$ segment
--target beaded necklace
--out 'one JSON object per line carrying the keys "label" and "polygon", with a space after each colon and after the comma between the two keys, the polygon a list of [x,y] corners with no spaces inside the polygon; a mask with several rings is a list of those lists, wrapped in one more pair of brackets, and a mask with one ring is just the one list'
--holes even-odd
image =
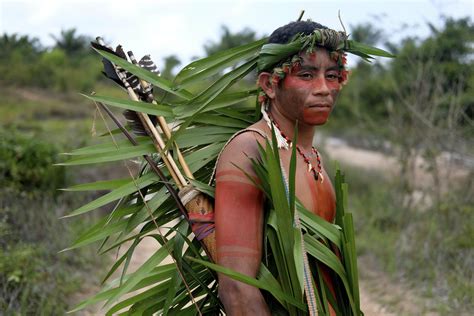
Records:
{"label": "beaded necklace", "polygon": [[[324,179],[322,172],[322,166],[320,157],[319,153],[316,148],[312,145],[312,154],[316,155],[317,163],[317,169],[312,165],[308,156],[302,151],[300,147],[296,143],[296,148],[298,153],[304,160],[308,167],[308,172],[312,172],[315,179],[317,182],[320,178],[320,182],[323,183]],[[292,147],[292,142],[282,131],[278,124],[273,119],[266,110],[262,107],[262,111],[264,120],[265,120],[271,129],[272,124],[275,128],[276,135],[279,142],[278,147],[283,148],[287,150]],[[286,144],[281,144],[281,139],[285,140]]]}

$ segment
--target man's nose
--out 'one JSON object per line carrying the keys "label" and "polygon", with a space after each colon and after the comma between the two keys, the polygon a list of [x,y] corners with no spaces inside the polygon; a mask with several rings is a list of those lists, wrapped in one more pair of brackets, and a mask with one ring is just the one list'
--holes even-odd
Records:
{"label": "man's nose", "polygon": [[330,90],[327,84],[326,79],[324,76],[318,76],[314,82],[313,89],[312,93],[315,95],[328,95],[330,94]]}

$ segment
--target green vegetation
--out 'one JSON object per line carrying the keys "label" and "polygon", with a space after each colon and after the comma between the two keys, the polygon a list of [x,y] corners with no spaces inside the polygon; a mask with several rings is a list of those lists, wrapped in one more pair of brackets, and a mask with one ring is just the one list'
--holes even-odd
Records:
{"label": "green vegetation", "polygon": [[460,314],[474,308],[473,300],[474,288],[472,281],[474,258],[472,252],[472,241],[474,237],[474,197],[465,193],[473,190],[472,179],[465,179],[455,188],[443,196],[442,203],[423,207],[419,205],[407,206],[405,193],[400,186],[400,181],[396,177],[390,178],[380,172],[367,171],[344,166],[347,178],[351,180],[349,187],[349,207],[354,213],[357,249],[360,256],[368,256],[374,265],[366,268],[389,273],[393,280],[402,283],[405,287],[414,289],[417,293],[431,300],[427,306],[420,306],[420,311],[424,309],[440,312],[442,314]]}
{"label": "green vegetation", "polygon": [[91,50],[87,49],[88,41],[83,36],[75,37],[75,29],[67,31],[63,31],[60,38],[56,39],[57,43],[52,49],[43,49],[37,39],[32,39],[27,36],[10,35],[4,34],[0,39],[0,71],[2,75],[0,82],[4,85],[13,85],[46,88],[57,92],[90,90],[100,77],[100,60],[94,57]]}
{"label": "green vegetation", "polygon": [[81,287],[83,280],[87,278],[85,271],[98,263],[92,249],[85,249],[79,253],[57,254],[60,250],[67,247],[71,242],[74,235],[90,223],[91,217],[71,225],[65,225],[58,219],[68,209],[81,202],[84,196],[65,196],[56,190],[66,185],[65,168],[53,166],[58,160],[58,148],[47,141],[24,136],[12,130],[0,131],[0,188],[0,309],[8,315],[15,314],[28,315],[32,314],[59,315],[65,312],[70,303],[70,299]]}
{"label": "green vegetation", "polygon": [[4,188],[10,187],[16,190],[23,190],[33,194],[37,191],[53,192],[56,188],[64,186],[65,182],[65,173],[64,168],[55,167],[52,165],[56,162],[57,150],[54,145],[44,142],[39,142],[16,134],[16,132],[7,130],[0,134],[2,141],[0,145],[0,186]]}
{"label": "green vegetation", "polygon": [[[367,171],[343,165],[349,185],[350,211],[354,213],[357,248],[360,256],[370,256],[373,266],[365,267],[389,274],[395,282],[401,281],[418,293],[435,301],[429,309],[445,314],[459,314],[474,309],[473,269],[474,265],[473,171],[469,161],[473,156],[472,136],[474,131],[474,65],[473,58],[474,26],[470,18],[456,20],[446,19],[443,27],[434,29],[427,39],[407,38],[399,43],[386,43],[389,50],[397,54],[397,60],[369,65],[361,61],[353,67],[350,82],[344,89],[329,124],[321,129],[325,134],[341,137],[353,145],[383,151],[396,159],[401,167],[398,173]],[[100,167],[64,170],[50,165],[62,161],[58,154],[97,141],[89,136],[92,128],[97,136],[106,131],[98,114],[93,125],[95,106],[76,93],[95,89],[102,95],[125,97],[122,92],[102,82],[100,57],[87,48],[87,37],[77,35],[74,30],[65,30],[57,37],[55,47],[45,48],[35,39],[24,36],[4,34],[0,39],[0,126],[0,309],[8,314],[61,314],[72,305],[71,299],[87,278],[86,273],[97,268],[97,255],[89,248],[57,254],[59,250],[71,245],[73,238],[96,222],[95,215],[88,215],[75,222],[62,222],[57,219],[98,196],[95,192],[78,196],[56,191],[59,187],[97,180],[102,172],[117,179],[117,170],[104,170]],[[372,44],[386,42],[391,38],[369,23],[351,28],[353,39]],[[224,27],[221,43],[208,43],[209,52],[231,47],[254,39],[255,34],[248,30],[233,35]],[[162,74],[164,78],[171,78],[175,67],[181,63],[175,56],[167,56]],[[414,163],[421,158],[424,162],[421,172],[427,179],[420,182],[412,180],[421,168]],[[184,142],[189,144],[196,140],[195,135],[183,134]],[[240,117],[227,123],[236,128],[233,124],[245,125],[246,121]],[[206,82],[185,87],[197,92]],[[157,100],[166,95],[171,100],[170,95],[157,90]],[[208,113],[201,118],[208,123],[214,118]],[[461,177],[453,176],[459,170],[467,171]],[[243,83],[253,89],[253,79]],[[447,160],[438,159],[447,155],[453,159]],[[247,100],[248,107],[253,106],[253,101]],[[100,277],[96,272],[94,280]]]}
{"label": "green vegetation", "polygon": [[62,160],[58,153],[90,142],[89,137],[94,108],[75,92],[91,89],[98,77],[100,61],[87,50],[63,48],[42,49],[38,41],[25,36],[5,35],[0,39],[0,68],[3,74],[0,81],[0,309],[4,315],[63,315],[83,289],[84,282],[94,284],[98,281],[90,276],[89,270],[102,271],[94,248],[84,249],[76,253],[57,253],[69,246],[76,235],[95,221],[93,216],[85,217],[80,221],[66,223],[60,219],[66,212],[91,199],[91,195],[69,195],[57,190],[82,177],[90,177],[91,170],[80,169],[70,170],[54,165]]}

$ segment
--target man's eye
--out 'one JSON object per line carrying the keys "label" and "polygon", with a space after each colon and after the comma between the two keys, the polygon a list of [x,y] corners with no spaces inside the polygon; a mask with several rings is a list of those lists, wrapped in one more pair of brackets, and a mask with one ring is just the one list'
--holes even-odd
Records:
{"label": "man's eye", "polygon": [[302,73],[298,75],[300,78],[305,79],[312,79],[313,77],[314,76],[310,73]]}
{"label": "man's eye", "polygon": [[326,73],[326,78],[329,80],[334,81],[339,79],[339,74],[337,73],[328,73],[327,75]]}

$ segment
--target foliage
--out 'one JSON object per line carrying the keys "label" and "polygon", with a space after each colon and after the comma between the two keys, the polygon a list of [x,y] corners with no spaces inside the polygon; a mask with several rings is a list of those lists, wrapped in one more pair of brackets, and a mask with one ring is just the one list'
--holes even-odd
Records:
{"label": "foliage", "polygon": [[[188,312],[194,313],[196,305],[187,306],[189,288],[201,311],[211,313],[222,309],[216,297],[217,293],[216,285],[208,287],[201,285],[215,283],[215,275],[205,267],[190,260],[186,256],[201,258],[201,244],[192,239],[188,223],[184,221],[177,221],[181,216],[163,184],[156,175],[144,168],[137,179],[119,179],[75,186],[69,189],[74,191],[111,189],[111,192],[73,211],[69,216],[84,214],[113,201],[120,201],[114,211],[106,216],[77,239],[70,248],[73,249],[102,240],[101,252],[106,253],[121,247],[127,247],[126,252],[111,269],[103,281],[108,279],[119,267],[123,267],[122,278],[112,281],[111,286],[77,307],[78,309],[98,301],[106,300],[108,313],[114,313],[125,308],[137,314],[160,310],[164,313]],[[174,137],[183,152],[187,162],[199,182],[204,183],[208,181],[217,156],[225,142],[236,131],[248,125],[255,109],[243,106],[240,102],[254,96],[256,92],[232,93],[225,90],[248,72],[248,65],[225,75],[224,80],[215,82],[202,94],[189,91],[182,86],[174,86],[164,78],[156,76],[104,52],[99,53],[154,84],[158,88],[174,95],[174,99],[166,98],[154,110],[151,105],[106,97],[92,96],[88,98],[124,108],[140,109],[146,112],[159,111],[168,118],[179,118],[186,120]],[[152,154],[156,150],[144,139],[138,139],[140,145],[134,148],[119,136],[114,136],[116,140],[73,151],[69,154],[74,158],[62,164],[69,165],[113,161],[139,157],[144,154]],[[228,59],[241,58],[242,52],[236,50],[222,61],[203,60],[195,64],[191,71],[181,73],[178,77],[187,79],[187,83],[200,82],[204,76],[211,76],[227,67]],[[127,274],[128,263],[136,247],[145,238],[153,238],[161,245],[155,254],[134,273]],[[128,299],[117,302],[125,294],[151,285],[149,289]],[[261,42],[243,48],[247,55],[257,54]],[[206,63],[214,63],[213,73],[200,73]],[[159,265],[169,255],[174,256],[175,264]],[[155,222],[161,227],[168,227],[170,231],[161,235],[161,230],[156,230]],[[163,300],[149,300],[157,295]],[[178,104],[169,102],[176,99],[180,100]],[[207,99],[202,96],[207,93],[211,98]],[[132,241],[131,245],[127,246],[127,241]]]}
{"label": "foliage", "polygon": [[161,74],[164,78],[171,79],[173,78],[173,70],[178,66],[182,63],[181,62],[177,57],[176,55],[171,55],[164,58],[163,57],[164,63],[164,67],[161,73]]}
{"label": "foliage", "polygon": [[[406,91],[413,91],[422,96],[430,97],[434,94],[446,96],[440,105],[439,115],[434,118],[438,120],[443,119],[448,110],[451,101],[448,96],[454,94],[458,97],[462,111],[458,120],[465,125],[472,125],[472,117],[474,102],[473,71],[474,64],[472,59],[474,38],[474,26],[470,18],[456,20],[447,18],[442,29],[438,30],[433,28],[431,36],[423,40],[412,38],[406,38],[400,44],[388,43],[389,48],[398,56],[393,61],[387,64],[375,64],[375,68],[360,62],[352,71],[351,82],[344,90],[338,102],[338,108],[334,113],[338,120],[351,121],[363,121],[365,128],[370,127],[372,132],[384,136],[384,129],[372,124],[388,117],[390,108],[403,106],[400,102],[400,93],[405,94]],[[366,25],[355,27],[357,36],[367,37],[370,33],[366,30],[364,34],[361,30],[368,29]],[[418,100],[410,100],[411,104]]]}
{"label": "foliage", "polygon": [[357,25],[351,25],[350,38],[358,42],[363,43],[374,46],[378,44],[381,40],[383,36],[383,31],[370,23],[364,23]]}
{"label": "foliage", "polygon": [[66,226],[57,219],[66,208],[76,205],[79,201],[77,197],[69,197],[61,196],[54,198],[48,192],[44,192],[42,196],[32,196],[24,192],[19,192],[1,188],[0,193],[0,309],[6,315],[20,315],[38,314],[57,315],[65,313],[70,303],[71,297],[76,294],[85,280],[93,283],[83,271],[98,265],[93,249],[85,249],[75,254],[58,254],[58,252],[69,244],[72,236],[76,234],[78,230],[91,223],[91,218],[84,218],[82,223]]}
{"label": "foliage", "polygon": [[[267,267],[262,266],[259,281],[255,280],[197,259],[201,258],[199,244],[193,238],[186,221],[175,222],[180,213],[175,210],[174,202],[168,195],[161,183],[157,182],[153,174],[148,173],[135,180],[116,180],[79,185],[69,189],[74,191],[114,188],[112,192],[72,212],[71,216],[88,212],[107,202],[124,198],[110,215],[105,216],[103,220],[80,236],[70,248],[74,249],[107,238],[101,247],[105,253],[123,244],[130,239],[134,241],[127,251],[116,263],[107,274],[106,279],[123,263],[123,284],[119,284],[119,278],[111,282],[117,287],[107,288],[78,306],[76,310],[101,300],[107,300],[108,314],[112,314],[126,308],[133,313],[167,310],[171,313],[179,312],[190,301],[186,297],[187,287],[194,289],[192,294],[203,311],[211,312],[220,306],[215,300],[216,290],[212,285],[215,280],[213,274],[192,262],[197,262],[269,291],[292,314],[301,313],[292,305],[305,309],[302,293],[302,277],[299,273],[301,261],[293,254],[299,243],[288,243],[297,235],[298,229],[294,231],[293,221],[285,195],[284,180],[280,172],[278,157],[269,146],[267,151],[262,153],[264,161],[274,161],[266,167],[254,162],[258,172],[262,177],[262,186],[268,195],[274,202],[274,210],[269,213],[268,226],[276,234],[269,234],[269,239],[272,257],[281,258],[285,257],[286,265],[294,261],[293,268],[284,266],[278,259]],[[305,230],[308,250],[312,257],[323,262],[336,271],[344,286],[340,290],[341,300],[347,295],[351,295],[351,303],[342,303],[341,306],[352,306],[352,313],[348,310],[344,314],[358,314],[356,305],[357,277],[354,247],[351,233],[350,214],[344,214],[342,201],[346,199],[341,179],[337,178],[338,191],[339,226],[344,227],[341,233],[336,226],[325,222],[307,211],[298,203],[298,210]],[[127,264],[137,245],[146,237],[156,239],[161,246],[152,257],[134,273],[126,274]],[[115,145],[104,145],[80,149],[72,154],[107,156],[107,151],[116,150]],[[337,246],[344,261],[345,269],[330,249],[317,239],[326,236]],[[152,289],[115,304],[122,295],[154,284]],[[136,190],[144,188],[153,195],[147,202],[143,202]],[[159,265],[169,253],[174,259],[174,265]],[[162,227],[172,227],[167,234],[156,233],[156,224]],[[288,278],[286,284],[281,274],[285,271],[294,272],[294,276]],[[192,127],[193,136],[203,138],[197,134],[200,128]],[[320,297],[319,311],[327,310]],[[191,305],[185,310],[191,313],[196,312],[195,306]],[[137,232],[134,228],[144,222],[144,227]],[[324,298],[330,291],[326,289],[319,294]],[[283,293],[296,293],[300,291],[299,298]],[[314,264],[315,274],[321,276],[320,270]],[[164,298],[147,301],[150,296]],[[280,273],[280,277],[271,275],[275,270]],[[170,274],[177,267],[179,275]],[[207,296],[196,298],[210,290]],[[120,145],[124,150],[126,146],[122,141]],[[194,164],[193,158],[189,160],[190,166]],[[75,164],[78,162],[70,161],[65,164]],[[165,297],[176,298],[165,301]],[[294,174],[290,174],[290,179],[294,179]],[[175,236],[168,234],[177,231]]]}
{"label": "foliage", "polygon": [[42,54],[38,62],[34,65],[32,69],[35,80],[32,85],[53,90],[58,92],[71,91],[74,89],[84,91],[90,90],[100,77],[97,74],[100,64],[89,56],[81,58],[69,57],[66,52],[58,48],[56,48]]}
{"label": "foliage", "polygon": [[15,33],[16,34],[9,35],[5,33],[0,39],[0,48],[1,46],[0,55],[0,59],[3,60],[13,54],[21,55],[25,58],[35,58],[42,50],[41,46],[37,38],[29,38],[27,35],[21,36]]}
{"label": "foliage", "polygon": [[63,314],[69,305],[71,296],[75,294],[86,277],[77,268],[85,269],[97,264],[90,249],[83,249],[79,254],[59,255],[58,251],[70,244],[70,236],[76,234],[76,229],[81,229],[90,223],[90,218],[84,218],[82,223],[66,226],[58,220],[66,208],[77,205],[83,197],[59,195],[57,188],[65,185],[65,168],[52,166],[58,161],[57,147],[43,140],[27,137],[11,130],[2,130],[0,134],[0,172],[1,176],[0,187],[0,310],[7,315],[18,315],[41,314],[54,315]]}
{"label": "foliage", "polygon": [[236,33],[232,33],[228,27],[222,24],[221,29],[221,38],[216,42],[209,42],[203,46],[207,56],[210,56],[222,51],[233,48],[253,42],[257,39],[255,31],[248,28],[246,28]]}
{"label": "foliage", "polygon": [[22,136],[12,130],[0,130],[0,137],[2,141],[0,144],[0,186],[4,188],[8,187],[27,192],[39,191],[43,193],[48,192],[53,192],[59,187],[65,186],[65,168],[52,166],[57,159],[58,151],[54,145],[34,139]]}
{"label": "foliage", "polygon": [[76,35],[76,29],[74,28],[65,30],[61,30],[60,36],[56,37],[53,33],[51,36],[55,42],[55,48],[64,51],[66,55],[71,56],[77,57],[82,54],[83,55],[89,53],[89,43],[91,42],[92,38],[82,35]]}
{"label": "foliage", "polygon": [[[434,310],[444,314],[461,314],[466,313],[473,308],[472,294],[474,290],[472,281],[474,253],[472,247],[472,241],[474,229],[472,194],[466,194],[473,191],[472,176],[455,185],[450,192],[446,192],[441,205],[426,206],[420,209],[420,205],[405,205],[406,193],[401,194],[397,178],[391,178],[376,171],[370,171],[344,166],[351,180],[351,189],[352,193],[349,205],[354,214],[359,256],[368,258],[376,264],[367,268],[386,272],[405,287],[415,289],[418,293],[434,300],[430,305],[420,306],[419,309]],[[419,268],[422,261],[424,268]]]}
{"label": "foliage", "polygon": [[54,37],[56,42],[55,46],[49,49],[42,48],[37,39],[26,36],[11,35],[5,34],[0,38],[0,71],[2,75],[1,82],[6,85],[31,86],[51,89],[58,92],[84,90],[90,90],[99,79],[100,62],[89,55],[90,51],[88,47],[89,38],[82,35],[76,35],[76,29],[62,30],[60,37]]}

